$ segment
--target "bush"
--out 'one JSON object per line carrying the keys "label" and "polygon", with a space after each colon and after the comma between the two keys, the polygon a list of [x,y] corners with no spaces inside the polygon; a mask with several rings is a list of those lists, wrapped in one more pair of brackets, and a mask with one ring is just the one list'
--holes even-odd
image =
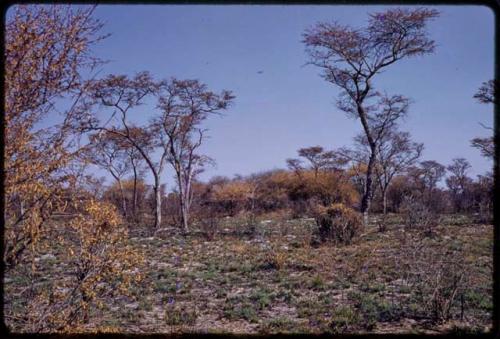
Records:
{"label": "bush", "polygon": [[283,268],[284,268],[286,260],[286,253],[272,249],[270,251],[266,252],[263,264],[261,266],[262,269],[270,269],[279,270]]}
{"label": "bush", "polygon": [[334,333],[344,333],[350,330],[355,327],[357,327],[360,321],[359,315],[351,308],[342,306],[335,309],[332,316],[329,326]]}
{"label": "bush", "polygon": [[431,247],[421,238],[415,238],[410,242],[406,242],[402,248],[399,258],[406,274],[405,278],[411,291],[411,301],[416,304],[413,311],[437,323],[446,321],[464,313],[464,304],[469,290],[470,278],[470,273],[465,264],[465,255],[462,250],[455,250],[440,246]]}
{"label": "bush", "polygon": [[349,208],[342,204],[338,203],[325,207],[319,206],[316,212],[315,219],[318,226],[319,236],[322,241],[332,241],[335,243],[340,243],[349,244],[354,236],[358,236],[362,229],[362,223],[359,214],[351,208]]}
{"label": "bush", "polygon": [[173,326],[184,325],[192,326],[196,323],[197,315],[196,310],[192,306],[184,305],[179,305],[174,302],[170,304],[166,305],[164,316],[165,321],[167,325]]}
{"label": "bush", "polygon": [[200,230],[207,240],[213,240],[218,232],[218,224],[219,214],[216,206],[210,202],[206,202],[206,203],[202,205],[200,211],[198,211],[197,216],[199,227]]}
{"label": "bush", "polygon": [[428,235],[432,235],[434,228],[439,224],[440,220],[439,215],[435,213],[419,199],[418,199],[411,195],[404,197],[401,207],[401,211],[403,215],[404,224],[407,229],[416,229],[423,230]]}

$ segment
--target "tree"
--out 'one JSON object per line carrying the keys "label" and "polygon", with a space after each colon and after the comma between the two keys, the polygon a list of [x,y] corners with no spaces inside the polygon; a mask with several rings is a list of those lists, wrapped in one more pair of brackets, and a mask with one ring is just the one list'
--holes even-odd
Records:
{"label": "tree", "polygon": [[[94,7],[84,6],[74,11],[70,6],[42,6],[25,5],[13,7],[13,14],[6,20],[4,62],[5,68],[4,127],[4,162],[5,214],[6,218],[5,233],[6,240],[4,258],[9,267],[13,266],[28,246],[33,244],[40,235],[46,222],[55,210],[58,200],[71,177],[66,171],[70,163],[76,160],[80,149],[76,142],[79,136],[74,127],[85,117],[78,108],[86,89],[83,85],[85,73],[91,73],[101,61],[92,55],[91,48],[106,36],[99,34],[103,24],[92,17]],[[49,113],[53,113],[61,98],[66,98],[67,106],[59,105],[58,110],[62,111],[62,121],[51,124],[46,118]],[[18,214],[12,212],[17,204],[21,207]]]}
{"label": "tree", "polygon": [[437,188],[437,184],[441,181],[446,171],[446,167],[433,160],[421,161],[419,166],[410,166],[407,171],[408,177],[412,181],[413,191],[412,195],[416,195],[426,207],[434,211],[443,209],[445,201],[443,201],[442,191]]}
{"label": "tree", "polygon": [[420,170],[421,175],[421,179],[423,186],[424,190],[430,191],[434,189],[444,176],[446,167],[433,160],[428,160],[420,162],[421,172]]}
{"label": "tree", "polygon": [[408,132],[392,131],[382,138],[377,148],[377,165],[375,171],[381,192],[383,205],[383,214],[387,214],[387,191],[395,175],[400,174],[406,170],[410,166],[414,164],[416,160],[420,157],[424,147],[425,146],[421,143],[412,142]]}
{"label": "tree", "polygon": [[456,158],[452,160],[452,163],[446,168],[452,175],[446,179],[446,183],[451,192],[454,201],[455,207],[457,211],[463,211],[467,203],[466,198],[468,187],[472,184],[472,180],[466,175],[471,166],[467,160],[463,158]]}
{"label": "tree", "polygon": [[[140,191],[143,185],[142,181],[143,171],[146,170],[145,165],[144,159],[140,152],[132,145],[129,144],[125,146],[125,151],[127,154],[131,167],[133,174],[132,206],[132,214],[136,222],[138,222],[138,213],[139,203],[138,198],[140,194],[139,190]],[[147,140],[141,145],[144,149],[148,148]],[[140,142],[141,138],[135,138]],[[140,134],[140,131],[135,132]],[[142,140],[146,140],[143,137]]]}
{"label": "tree", "polygon": [[168,152],[163,150],[156,161],[154,150],[162,145],[158,141],[158,130],[154,125],[137,126],[129,121],[130,111],[143,103],[146,98],[157,93],[159,89],[159,83],[155,82],[147,71],[136,74],[131,80],[126,75],[110,75],[103,79],[90,81],[88,85],[92,100],[87,106],[97,104],[102,108],[112,108],[113,112],[106,122],[102,122],[94,113],[91,120],[82,129],[87,130],[93,130],[102,131],[120,137],[134,147],[144,160],[154,179],[153,189],[155,194],[155,210],[154,228],[160,227],[161,221],[161,177]]}
{"label": "tree", "polygon": [[84,155],[85,159],[95,165],[107,170],[116,181],[118,185],[120,193],[122,214],[126,217],[127,215],[127,206],[122,181],[124,176],[131,171],[131,166],[128,155],[125,150],[124,143],[121,139],[114,134],[108,132],[91,134],[89,137],[90,142]]}
{"label": "tree", "polygon": [[228,108],[234,98],[230,91],[223,91],[219,94],[209,91],[206,85],[201,83],[197,80],[178,80],[174,78],[162,83],[160,93],[158,106],[161,113],[153,119],[153,130],[158,131],[163,152],[168,155],[166,159],[174,169],[177,183],[180,212],[183,231],[187,233],[189,229],[189,213],[193,198],[193,193],[191,188],[194,178],[211,159],[196,152],[202,144],[206,130],[199,126],[210,116]]}
{"label": "tree", "polygon": [[[308,161],[310,169],[314,172],[315,177],[319,176],[318,175],[319,171],[324,170],[339,170],[347,161],[343,158],[338,156],[337,152],[331,151],[326,151],[323,147],[319,146],[311,146],[313,147],[302,148],[297,151],[299,157],[306,159]],[[292,170],[300,177],[304,169],[302,166],[302,160],[300,159],[288,158],[290,159],[286,159],[287,166]]]}
{"label": "tree", "polygon": [[[435,47],[434,41],[429,38],[425,30],[428,21],[438,16],[438,11],[421,8],[412,10],[396,8],[379,13],[371,14],[368,26],[361,29],[356,29],[336,23],[320,23],[305,32],[303,41],[311,58],[310,63],[324,69],[323,78],[342,89],[337,106],[348,114],[360,120],[370,148],[370,155],[367,165],[365,191],[362,198],[361,209],[366,225],[373,191],[372,184],[378,138],[386,131],[391,129],[394,122],[406,112],[408,100],[400,95],[392,96],[383,95],[376,91],[372,83],[374,76],[380,73],[389,66],[402,59],[432,53]],[[377,117],[381,114],[386,117]]]}
{"label": "tree", "polygon": [[304,158],[309,161],[311,169],[313,170],[316,177],[317,177],[319,171],[326,168],[331,167],[335,164],[336,157],[334,151],[326,151],[320,146],[312,146],[314,147],[302,148],[298,150],[298,155]]}
{"label": "tree", "polygon": [[[494,80],[487,81],[489,82],[484,82],[477,92],[474,96],[480,103],[487,104],[497,104],[495,96],[498,87],[498,83]],[[493,137],[483,138],[478,137],[471,140],[471,145],[476,148],[479,149],[482,155],[487,158],[493,159],[494,155],[494,141]],[[493,129],[489,127],[480,124],[487,129]]]}

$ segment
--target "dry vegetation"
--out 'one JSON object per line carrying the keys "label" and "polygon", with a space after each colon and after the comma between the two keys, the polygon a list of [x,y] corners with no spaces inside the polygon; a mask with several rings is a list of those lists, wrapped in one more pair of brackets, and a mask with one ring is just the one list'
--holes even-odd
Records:
{"label": "dry vegetation", "polygon": [[[403,58],[431,53],[435,43],[426,36],[425,23],[439,14],[426,9],[394,9],[371,15],[367,29],[357,30],[335,24],[319,24],[303,36],[313,63],[325,69],[325,79],[342,89],[338,108],[362,121],[363,133],[354,138],[354,147],[328,150],[315,146],[298,149],[298,158],[286,159],[289,168],[230,178],[217,176],[203,183],[197,177],[214,160],[198,152],[207,134],[203,121],[230,108],[235,98],[231,91],[214,92],[200,80],[155,80],[150,73],[85,78],[103,62],[91,55],[91,47],[107,37],[99,34],[103,24],[92,18],[94,7],[50,6],[16,6],[6,23],[5,149],[4,310],[6,324],[11,332],[116,332],[347,333],[442,333],[476,333],[490,330],[492,313],[493,177],[491,171],[472,180],[468,175],[471,165],[463,158],[455,158],[447,167],[433,160],[419,161],[424,145],[412,141],[409,133],[398,130],[401,118],[407,114],[410,100],[400,95],[387,96],[373,90],[371,81],[381,70]],[[138,106],[156,99],[147,124],[138,125],[130,121]],[[475,96],[483,103],[494,103],[494,82],[487,82]],[[492,137],[471,142],[487,157],[493,157]],[[108,171],[113,181],[110,186],[93,176],[91,164]],[[175,175],[175,188],[166,193],[162,174],[167,166]],[[145,182],[146,171],[154,180]]]}
{"label": "dry vegetation", "polygon": [[[220,233],[211,242],[199,231],[183,237],[177,229],[168,229],[154,238],[131,233],[125,245],[144,253],[144,260],[131,271],[141,275],[141,282],[129,285],[126,297],[103,296],[99,300],[102,305],[89,308],[89,322],[80,329],[87,331],[146,332],[251,333],[320,333],[324,332],[343,333],[402,333],[483,332],[490,329],[492,309],[492,258],[493,230],[491,225],[475,224],[465,217],[447,216],[436,229],[433,237],[427,237],[421,231],[405,230],[398,215],[390,215],[386,233],[378,232],[375,219],[349,246],[334,246],[330,243],[314,246],[306,240],[314,237],[315,223],[310,219],[280,220],[265,219],[258,222],[255,237],[243,236],[240,230],[245,223],[236,217],[225,220]],[[26,331],[27,317],[26,308],[33,304],[30,295],[31,287],[22,267],[7,274],[5,282],[5,308],[7,324],[15,331]],[[47,253],[34,259],[37,276],[43,277],[36,288],[53,284],[61,284],[72,277],[65,263],[71,260],[64,246],[52,246]]]}

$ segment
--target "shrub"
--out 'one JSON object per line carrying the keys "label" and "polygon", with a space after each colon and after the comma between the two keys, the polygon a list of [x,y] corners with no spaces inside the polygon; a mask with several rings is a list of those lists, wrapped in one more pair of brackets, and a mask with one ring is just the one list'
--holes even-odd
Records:
{"label": "shrub", "polygon": [[411,195],[404,197],[401,207],[401,211],[403,215],[403,219],[406,229],[417,229],[422,230],[428,235],[432,235],[435,227],[439,224],[440,220],[439,215],[434,212],[420,200]]}
{"label": "shrub", "polygon": [[273,249],[269,250],[271,251],[266,252],[266,253],[263,264],[262,263],[261,268],[266,269],[272,269],[279,270],[283,268],[285,264],[286,258],[286,253]]}
{"label": "shrub", "polygon": [[206,202],[197,214],[198,222],[200,230],[207,240],[213,240],[218,232],[218,220],[219,214],[216,206],[210,202]]}
{"label": "shrub", "polygon": [[362,223],[358,213],[342,204],[338,203],[325,207],[319,206],[316,211],[315,219],[318,226],[319,235],[322,241],[332,241],[335,243],[342,243],[349,244],[353,237],[357,236],[362,231]]}
{"label": "shrub", "polygon": [[178,325],[186,325],[190,326],[196,324],[197,315],[196,310],[191,306],[183,305],[179,305],[174,302],[172,302],[166,306],[164,317],[166,324],[173,326]]}
{"label": "shrub", "polygon": [[333,313],[332,318],[329,324],[329,326],[334,333],[342,333],[346,332],[359,324],[360,319],[358,315],[352,308],[342,306],[335,309]]}
{"label": "shrub", "polygon": [[453,250],[449,248],[437,247],[431,247],[422,240],[417,238],[410,242],[406,242],[401,252],[399,259],[406,273],[406,279],[412,294],[410,299],[417,304],[415,310],[423,316],[437,322],[442,322],[464,313],[464,303],[470,282],[470,272],[467,270],[463,251]]}

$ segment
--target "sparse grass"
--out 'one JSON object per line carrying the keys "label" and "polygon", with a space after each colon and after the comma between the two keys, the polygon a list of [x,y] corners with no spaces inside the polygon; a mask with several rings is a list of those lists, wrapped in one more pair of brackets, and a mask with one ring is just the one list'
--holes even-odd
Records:
{"label": "sparse grass", "polygon": [[[406,282],[405,269],[401,257],[404,242],[411,243],[423,238],[417,231],[402,232],[400,216],[389,214],[387,231],[379,233],[375,222],[348,246],[337,246],[327,243],[314,248],[301,241],[310,233],[315,221],[298,219],[287,222],[282,228],[279,221],[258,224],[259,237],[253,238],[236,233],[238,225],[228,218],[220,228],[230,230],[208,242],[202,235],[189,235],[185,238],[178,234],[161,239],[136,238],[129,243],[144,249],[147,261],[140,270],[145,280],[132,293],[137,302],[137,309],[125,308],[132,301],[124,299],[105,300],[106,308],[93,314],[88,330],[112,327],[120,332],[135,331],[167,333],[186,330],[183,326],[190,326],[190,331],[262,333],[356,333],[366,331],[378,333],[381,324],[390,327],[394,332],[415,333],[430,330],[458,333],[473,333],[482,331],[490,325],[492,306],[492,263],[493,229],[491,225],[468,224],[463,217],[446,216],[445,221],[435,229],[436,236],[422,240],[424,248],[442,248],[466,253],[464,263],[470,272],[469,288],[464,295],[465,320],[461,324],[458,312],[452,313],[452,320],[457,326],[420,325],[429,315],[411,286]],[[30,296],[29,290],[30,280],[21,268],[6,273],[4,306],[7,325],[15,331],[22,331],[23,323],[11,317],[24,317]],[[49,288],[51,280],[65,278],[65,267],[59,264],[62,253],[54,251],[55,259],[38,261],[35,280],[40,284],[37,288]],[[414,323],[413,328],[408,323],[409,319]]]}

